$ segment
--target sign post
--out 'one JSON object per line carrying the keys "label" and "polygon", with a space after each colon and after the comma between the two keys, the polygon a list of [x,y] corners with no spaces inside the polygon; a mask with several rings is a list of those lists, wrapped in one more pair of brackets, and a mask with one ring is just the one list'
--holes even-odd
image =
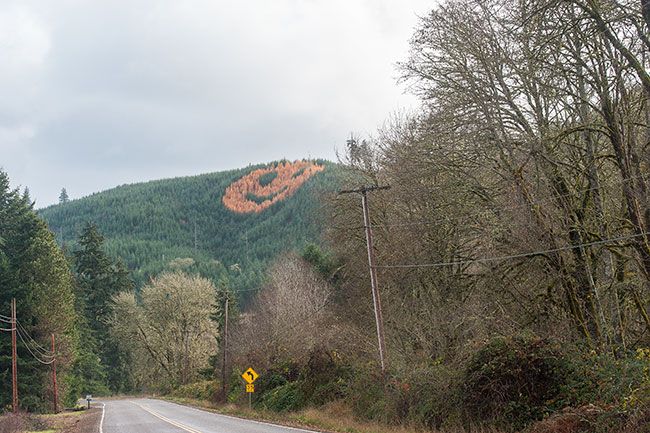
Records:
{"label": "sign post", "polygon": [[252,407],[252,395],[255,391],[254,384],[255,380],[260,376],[252,368],[248,368],[242,375],[242,377],[246,383],[246,392],[249,397],[249,409],[253,408]]}
{"label": "sign post", "polygon": [[90,405],[92,400],[92,395],[86,395],[87,404],[87,408],[90,409]]}

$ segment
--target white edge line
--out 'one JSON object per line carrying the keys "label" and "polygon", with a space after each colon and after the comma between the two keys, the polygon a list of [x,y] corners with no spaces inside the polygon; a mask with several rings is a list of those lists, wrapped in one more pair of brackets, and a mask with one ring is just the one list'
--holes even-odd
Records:
{"label": "white edge line", "polygon": [[250,422],[258,424],[270,426],[283,428],[291,430],[309,433],[321,433],[321,432],[312,430],[308,430],[289,426],[267,422],[249,419],[235,416],[227,415],[203,409],[192,406],[184,405],[172,402],[166,400],[154,399],[159,401],[164,402],[191,409],[196,411],[214,415],[237,420]]}
{"label": "white edge line", "polygon": [[103,433],[103,425],[105,413],[105,403],[102,403],[102,414],[99,427],[99,433]]}

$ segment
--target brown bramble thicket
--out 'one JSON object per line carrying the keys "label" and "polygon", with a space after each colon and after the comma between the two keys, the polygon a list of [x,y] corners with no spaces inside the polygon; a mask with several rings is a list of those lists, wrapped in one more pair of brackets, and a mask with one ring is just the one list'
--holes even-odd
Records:
{"label": "brown bramble thicket", "polygon": [[[297,161],[293,162],[283,162],[273,167],[257,169],[233,183],[226,189],[223,199],[224,206],[237,213],[258,213],[266,209],[275,203],[283,200],[290,196],[308,179],[314,174],[323,170],[324,166],[307,161]],[[278,175],[267,185],[261,185],[260,180],[263,176],[274,172]],[[259,203],[249,199],[249,195],[267,199]]]}

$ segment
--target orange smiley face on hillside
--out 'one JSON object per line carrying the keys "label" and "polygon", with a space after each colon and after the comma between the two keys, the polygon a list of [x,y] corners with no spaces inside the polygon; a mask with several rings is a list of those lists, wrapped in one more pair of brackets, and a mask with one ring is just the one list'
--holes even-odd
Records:
{"label": "orange smiley face on hillside", "polygon": [[237,213],[258,213],[266,209],[275,203],[281,201],[294,194],[299,187],[314,174],[323,170],[324,166],[307,161],[296,161],[292,162],[283,162],[268,168],[257,169],[228,186],[223,197],[223,204],[230,210]]}

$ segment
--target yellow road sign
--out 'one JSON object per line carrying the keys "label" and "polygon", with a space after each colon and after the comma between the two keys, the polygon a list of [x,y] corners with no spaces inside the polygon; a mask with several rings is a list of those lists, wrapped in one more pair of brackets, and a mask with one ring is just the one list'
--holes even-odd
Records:
{"label": "yellow road sign", "polygon": [[249,384],[252,384],[259,376],[251,367],[242,374],[242,378]]}
{"label": "yellow road sign", "polygon": [[254,384],[246,384],[246,392],[249,393],[253,393],[255,392],[254,388]]}

